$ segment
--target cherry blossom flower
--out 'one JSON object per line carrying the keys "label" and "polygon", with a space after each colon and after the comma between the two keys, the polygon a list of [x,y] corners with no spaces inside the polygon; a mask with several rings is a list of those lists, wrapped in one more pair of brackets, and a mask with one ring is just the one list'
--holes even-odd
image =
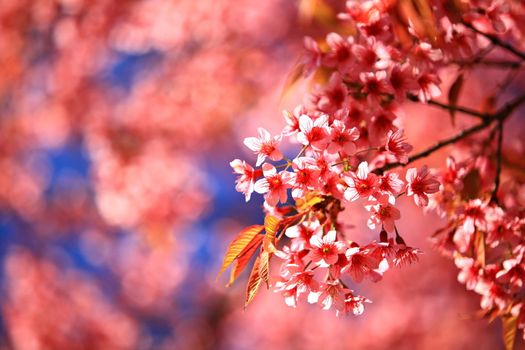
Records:
{"label": "cherry blossom flower", "polygon": [[365,276],[373,275],[373,270],[377,268],[379,264],[380,260],[377,260],[374,256],[367,254],[372,251],[358,247],[351,247],[346,250],[345,255],[348,260],[348,264],[342,269],[341,273],[346,273],[356,282],[361,282]]}
{"label": "cherry blossom flower", "polygon": [[348,90],[341,77],[338,73],[333,73],[330,78],[328,84],[323,88],[316,92],[309,94],[307,102],[310,107],[315,106],[319,111],[332,114],[339,110],[348,106]]}
{"label": "cherry blossom flower", "polygon": [[364,72],[359,75],[360,79],[363,84],[362,92],[366,94],[369,105],[373,106],[380,103],[381,99],[383,98],[384,94],[388,94],[393,92],[392,88],[389,84],[389,82],[387,79],[387,72],[383,70],[379,71],[373,72]]}
{"label": "cherry blossom flower", "polygon": [[384,45],[381,41],[376,41],[374,37],[370,37],[367,42],[362,45],[356,44],[352,47],[352,51],[355,56],[363,69],[364,70],[368,70],[372,69],[383,70],[387,69],[391,64],[390,56]]}
{"label": "cherry blossom flower", "polygon": [[336,263],[338,259],[338,254],[344,252],[345,246],[344,242],[338,241],[336,239],[336,230],[331,230],[322,237],[316,235],[312,236],[310,240],[310,244],[312,248],[311,258],[314,263],[318,263],[320,266],[325,267]]}
{"label": "cherry blossom flower", "polygon": [[368,221],[367,224],[370,229],[374,230],[377,226],[381,224],[387,232],[394,232],[394,221],[399,220],[401,216],[400,211],[388,202],[388,196],[381,196],[377,201],[373,201],[366,205],[365,206],[366,209],[371,212],[371,216]]}
{"label": "cherry blossom flower", "polygon": [[414,68],[407,63],[401,65],[392,65],[389,76],[389,82],[392,87],[394,91],[395,96],[398,101],[404,101],[408,92],[417,91],[418,85],[414,76]]}
{"label": "cherry blossom flower", "polygon": [[314,120],[308,115],[302,115],[299,119],[300,132],[297,135],[298,141],[304,145],[308,145],[317,150],[324,150],[329,142],[328,135],[329,134],[328,127],[328,115],[322,115],[318,118]]}
{"label": "cherry blossom flower", "polygon": [[334,67],[338,68],[340,72],[344,73],[349,71],[353,61],[352,47],[353,43],[353,38],[349,37],[345,39],[337,33],[329,33],[326,38],[326,42],[330,48],[330,50],[324,58],[324,63],[329,67]]}
{"label": "cherry blossom flower", "polygon": [[289,306],[295,307],[298,300],[303,296],[307,296],[313,292],[318,292],[319,288],[319,284],[314,277],[313,271],[309,270],[303,270],[302,266],[288,264],[287,268],[289,276],[281,281],[276,282],[274,291],[283,293],[285,297],[285,303]]}
{"label": "cherry blossom flower", "polygon": [[255,176],[255,172],[254,168],[245,162],[238,159],[236,159],[229,163],[233,169],[235,173],[240,174],[240,175],[236,181],[236,190],[241,193],[245,194],[245,198],[247,202],[250,200],[251,194],[253,192]]}
{"label": "cherry blossom flower", "polygon": [[400,179],[398,174],[394,172],[389,172],[379,177],[378,184],[378,188],[381,193],[389,196],[389,202],[393,204],[395,203],[396,194],[397,196],[401,192],[404,186],[404,182]]}
{"label": "cherry blossom flower", "polygon": [[457,278],[460,283],[465,284],[468,290],[474,290],[480,278],[480,270],[473,258],[461,257],[463,256],[457,256],[454,260],[456,265],[460,270]]}
{"label": "cherry blossom flower", "polygon": [[272,137],[268,131],[263,128],[258,128],[259,137],[249,137],[244,139],[244,143],[249,149],[253,151],[258,155],[257,158],[256,166],[261,165],[267,157],[275,161],[281,160],[283,157],[282,153],[279,151],[277,147],[281,140],[281,136],[280,135]]}
{"label": "cherry blossom flower", "polygon": [[335,120],[332,125],[330,132],[330,143],[327,149],[327,153],[334,153],[343,152],[346,154],[350,154],[354,153],[356,149],[355,142],[359,137],[359,131],[355,127],[348,129],[345,124],[345,123],[338,120]]}
{"label": "cherry blossom flower", "polygon": [[407,265],[413,264],[419,260],[418,255],[422,251],[417,248],[409,247],[405,245],[401,245],[397,248],[396,255],[393,261],[396,267],[401,267]]}
{"label": "cherry blossom flower", "polygon": [[304,39],[304,46],[306,50],[306,53],[304,57],[304,65],[305,63],[304,74],[305,76],[309,76],[314,70],[321,66],[321,61],[323,56],[321,51],[316,41],[310,37],[306,36]]}
{"label": "cherry blossom flower", "polygon": [[336,310],[336,316],[345,315],[351,313],[356,316],[361,315],[364,311],[364,303],[371,303],[371,301],[364,297],[352,294],[352,292],[345,294],[344,307],[340,310]]}
{"label": "cherry blossom flower", "polygon": [[290,227],[286,229],[285,234],[287,237],[295,239],[293,241],[297,243],[302,249],[310,249],[310,240],[313,236],[317,236],[321,235],[322,231],[322,227],[318,221],[311,221],[309,222],[304,222],[299,225],[295,225]]}
{"label": "cherry blossom flower", "polygon": [[441,96],[441,90],[439,87],[440,80],[438,76],[434,74],[428,73],[422,73],[417,79],[420,89],[418,96],[421,102],[425,102],[433,98]]}
{"label": "cherry blossom flower", "polygon": [[428,205],[428,194],[436,193],[439,189],[440,184],[435,177],[431,175],[427,167],[428,166],[424,166],[418,170],[416,168],[412,168],[408,169],[406,173],[407,187],[407,196],[413,196],[415,202],[417,206],[423,207]]}
{"label": "cherry blossom flower", "polygon": [[265,197],[266,202],[271,206],[276,206],[280,202],[285,204],[288,198],[287,189],[291,187],[293,183],[293,177],[292,173],[285,171],[278,173],[273,165],[266,163],[262,166],[264,178],[258,180],[254,185],[255,192],[262,194],[266,194]]}
{"label": "cherry blossom flower", "polygon": [[345,176],[344,179],[348,186],[344,194],[345,199],[349,201],[354,201],[361,197],[362,198],[366,198],[375,194],[377,190],[378,180],[377,175],[369,172],[368,164],[367,162],[363,162],[359,164],[357,173],[353,173],[349,176]]}
{"label": "cherry blossom flower", "polygon": [[408,163],[408,153],[412,151],[413,147],[406,142],[406,138],[403,136],[404,132],[403,128],[396,131],[392,131],[392,130],[388,132],[388,139],[385,148],[390,153],[394,154],[400,163],[404,164]]}
{"label": "cherry blossom flower", "polygon": [[312,190],[318,188],[319,184],[319,176],[320,172],[316,165],[315,159],[308,157],[295,158],[292,163],[292,167],[294,171],[294,181],[292,189],[292,198],[298,198],[303,197],[307,190]]}
{"label": "cherry blossom flower", "polygon": [[345,305],[345,288],[341,284],[339,280],[330,280],[320,285],[319,294],[311,293],[309,299],[309,303],[320,303],[323,310],[329,310],[332,306],[337,310],[343,310]]}

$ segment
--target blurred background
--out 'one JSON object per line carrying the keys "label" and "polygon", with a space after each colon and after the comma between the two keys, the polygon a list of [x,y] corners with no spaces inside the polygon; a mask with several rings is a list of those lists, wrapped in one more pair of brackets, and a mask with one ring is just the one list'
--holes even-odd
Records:
{"label": "blurred background", "polygon": [[[234,188],[235,178],[228,163],[234,158],[255,159],[241,144],[244,137],[255,135],[258,125],[277,133],[282,127],[281,109],[294,107],[306,87],[298,87],[281,99],[284,83],[300,56],[304,34],[320,38],[335,25],[328,19],[344,6],[344,1],[334,1],[331,9],[311,1],[273,0],[146,0],[0,0],[0,349],[453,349],[501,349],[499,320],[490,325],[476,316],[480,299],[456,282],[456,267],[432,249],[428,236],[444,223],[432,215],[424,216],[407,200],[400,225],[406,241],[424,251],[419,264],[389,272],[381,283],[357,285],[357,290],[374,301],[360,317],[337,318],[313,305],[301,304],[296,310],[286,307],[281,297],[263,289],[249,307],[243,311],[244,278],[226,290],[224,279],[215,280],[227,245],[243,226],[262,222],[262,196],[255,196],[248,204]],[[419,120],[406,125],[408,137],[420,150],[432,139],[451,132],[435,116],[442,112],[426,110]],[[374,234],[365,227],[365,212],[349,210],[347,219],[354,224],[356,237]],[[405,113],[422,114],[419,106],[409,106]],[[443,154],[428,161],[433,165],[442,164]]]}

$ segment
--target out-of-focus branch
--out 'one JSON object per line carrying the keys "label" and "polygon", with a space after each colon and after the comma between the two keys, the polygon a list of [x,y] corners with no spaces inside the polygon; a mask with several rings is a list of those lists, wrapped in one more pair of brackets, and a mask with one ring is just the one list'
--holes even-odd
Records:
{"label": "out-of-focus branch", "polygon": [[522,52],[517,49],[511,45],[501,40],[496,36],[495,35],[483,32],[474,27],[472,24],[466,22],[462,22],[464,25],[476,33],[483,36],[492,42],[493,44],[498,46],[502,48],[520,58],[525,61],[525,53]]}
{"label": "out-of-focus branch", "polygon": [[498,136],[497,145],[496,158],[497,156],[496,165],[496,174],[494,182],[494,187],[492,192],[490,201],[496,204],[500,203],[499,202],[497,197],[497,193],[499,189],[501,172],[502,160],[502,152],[503,130],[503,120],[498,120]]}
{"label": "out-of-focus branch", "polygon": [[444,147],[455,143],[473,134],[485,129],[493,123],[498,121],[502,126],[507,117],[518,107],[525,102],[525,95],[522,95],[508,103],[497,112],[484,118],[483,122],[464,130],[452,137],[439,141],[433,146],[410,157],[407,163],[405,164],[398,162],[387,164],[385,166],[375,169],[374,172],[380,174],[391,169],[405,166],[415,161],[428,156],[440,149]]}
{"label": "out-of-focus branch", "polygon": [[[484,120],[490,118],[492,114],[484,113],[480,112],[472,109],[460,106],[453,106],[433,100],[427,100],[427,104],[438,107],[443,109],[450,110],[463,113],[472,116],[477,117]],[[414,102],[419,102],[418,96],[412,95],[407,95],[408,99]]]}
{"label": "out-of-focus branch", "polygon": [[516,61],[496,60],[491,60],[488,59],[484,60],[471,62],[467,61],[457,61],[451,62],[463,66],[472,66],[476,65],[481,66],[485,66],[504,69],[518,69],[523,67],[523,62]]}

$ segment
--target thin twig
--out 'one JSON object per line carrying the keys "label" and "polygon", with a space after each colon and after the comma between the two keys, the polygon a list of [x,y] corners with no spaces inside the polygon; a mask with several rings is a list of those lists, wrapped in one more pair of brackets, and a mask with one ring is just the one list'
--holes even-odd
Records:
{"label": "thin twig", "polygon": [[498,120],[498,136],[497,145],[496,158],[497,156],[496,165],[496,174],[494,182],[494,187],[492,192],[490,201],[496,204],[500,204],[497,197],[497,193],[499,189],[501,172],[502,160],[502,152],[503,130],[503,120]]}
{"label": "thin twig", "polygon": [[408,162],[403,164],[399,162],[391,163],[379,168],[375,169],[374,173],[381,174],[386,171],[395,168],[405,166],[415,161],[428,156],[438,150],[444,147],[457,142],[486,128],[494,122],[498,121],[502,124],[509,115],[520,105],[525,101],[525,95],[522,95],[502,107],[499,111],[492,115],[488,115],[482,122],[474,126],[464,130],[452,137],[439,141],[433,146],[408,158]]}
{"label": "thin twig", "polygon": [[511,45],[501,40],[496,36],[488,33],[483,32],[474,27],[471,23],[463,22],[464,25],[476,33],[485,37],[493,43],[493,44],[498,46],[504,49],[518,57],[524,60],[525,60],[525,53],[522,52],[517,49]]}
{"label": "thin twig", "polygon": [[[491,114],[484,113],[468,108],[460,106],[453,106],[446,104],[433,100],[428,100],[426,104],[442,108],[443,109],[460,112],[465,114],[479,118],[484,120],[490,118]],[[407,95],[408,99],[414,102],[419,102],[418,96],[412,95]]]}
{"label": "thin twig", "polygon": [[518,69],[522,67],[523,67],[523,62],[516,61],[496,60],[482,60],[480,61],[472,61],[474,62],[466,61],[455,61],[451,62],[462,66],[470,66],[474,65],[485,66],[504,69]]}

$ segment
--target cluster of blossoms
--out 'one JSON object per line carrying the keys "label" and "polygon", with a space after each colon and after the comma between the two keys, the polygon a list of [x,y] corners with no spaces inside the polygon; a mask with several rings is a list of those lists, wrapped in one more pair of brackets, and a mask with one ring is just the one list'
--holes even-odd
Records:
{"label": "cluster of blossoms", "polygon": [[[448,234],[441,245],[454,256],[461,271],[460,280],[483,296],[482,307],[502,315],[511,312],[520,316],[519,328],[525,327],[525,312],[521,313],[523,293],[523,207],[515,203],[513,208],[498,201],[501,166],[501,142],[504,121],[525,99],[519,98],[492,115],[455,106],[463,77],[459,76],[449,92],[449,106],[433,100],[442,94],[440,71],[453,65],[467,69],[479,62],[496,48],[523,59],[519,46],[521,33],[507,28],[517,28],[525,10],[523,4],[500,1],[419,1],[417,7],[412,2],[376,1],[347,1],[347,11],[337,16],[350,27],[351,36],[331,33],[319,42],[309,37],[305,39],[306,54],[302,64],[305,75],[326,83],[316,85],[305,97],[302,105],[284,113],[286,124],[280,134],[273,135],[263,128],[259,128],[257,137],[247,137],[243,143],[258,156],[254,167],[243,160],[236,159],[230,163],[238,177],[235,188],[249,200],[253,192],[264,194],[264,210],[277,224],[263,226],[248,238],[245,231],[231,245],[224,265],[237,261],[230,281],[235,279],[246,260],[261,244],[261,253],[250,277],[247,302],[251,300],[260,280],[268,282],[268,260],[274,255],[283,260],[274,290],[282,293],[288,305],[293,306],[302,299],[321,304],[324,309],[335,308],[336,312],[360,314],[367,299],[348,288],[348,278],[355,284],[366,278],[377,282],[388,268],[416,261],[419,250],[406,245],[395,224],[402,216],[396,205],[400,196],[412,197],[416,205],[427,210],[436,210],[449,219]],[[452,112],[459,111],[481,119],[482,123],[417,154],[409,155],[413,148],[406,140],[400,124],[401,106],[406,100],[437,105]],[[410,163],[495,125],[483,147],[485,159],[473,165],[458,165],[450,158],[447,170],[434,175],[426,166],[404,169]],[[344,207],[356,201],[369,212],[368,227],[379,233],[379,239],[359,244],[352,239],[338,218]],[[465,176],[472,181],[473,168],[480,175],[492,166],[498,168],[484,180],[486,184],[467,196],[459,196]],[[280,148],[283,141],[299,144],[301,149],[293,159],[286,158]],[[482,263],[472,254],[481,251],[488,256],[494,251],[497,263]],[[278,250],[277,244],[284,235],[288,238]],[[492,141],[497,133],[500,141],[495,147]],[[469,144],[473,151],[480,148]]]}
{"label": "cluster of blossoms", "polygon": [[525,311],[524,307],[525,287],[525,261],[523,257],[525,250],[525,183],[517,181],[507,183],[490,197],[483,195],[491,192],[492,183],[477,177],[488,163],[487,155],[469,152],[479,160],[475,162],[463,161],[458,163],[451,156],[447,160],[447,166],[439,176],[443,185],[440,191],[431,197],[430,206],[448,220],[447,226],[437,232],[434,238],[437,248],[444,254],[453,258],[459,271],[458,281],[465,285],[466,289],[473,291],[481,296],[481,306],[484,315],[492,319],[501,314],[514,321],[519,329],[525,329]]}

